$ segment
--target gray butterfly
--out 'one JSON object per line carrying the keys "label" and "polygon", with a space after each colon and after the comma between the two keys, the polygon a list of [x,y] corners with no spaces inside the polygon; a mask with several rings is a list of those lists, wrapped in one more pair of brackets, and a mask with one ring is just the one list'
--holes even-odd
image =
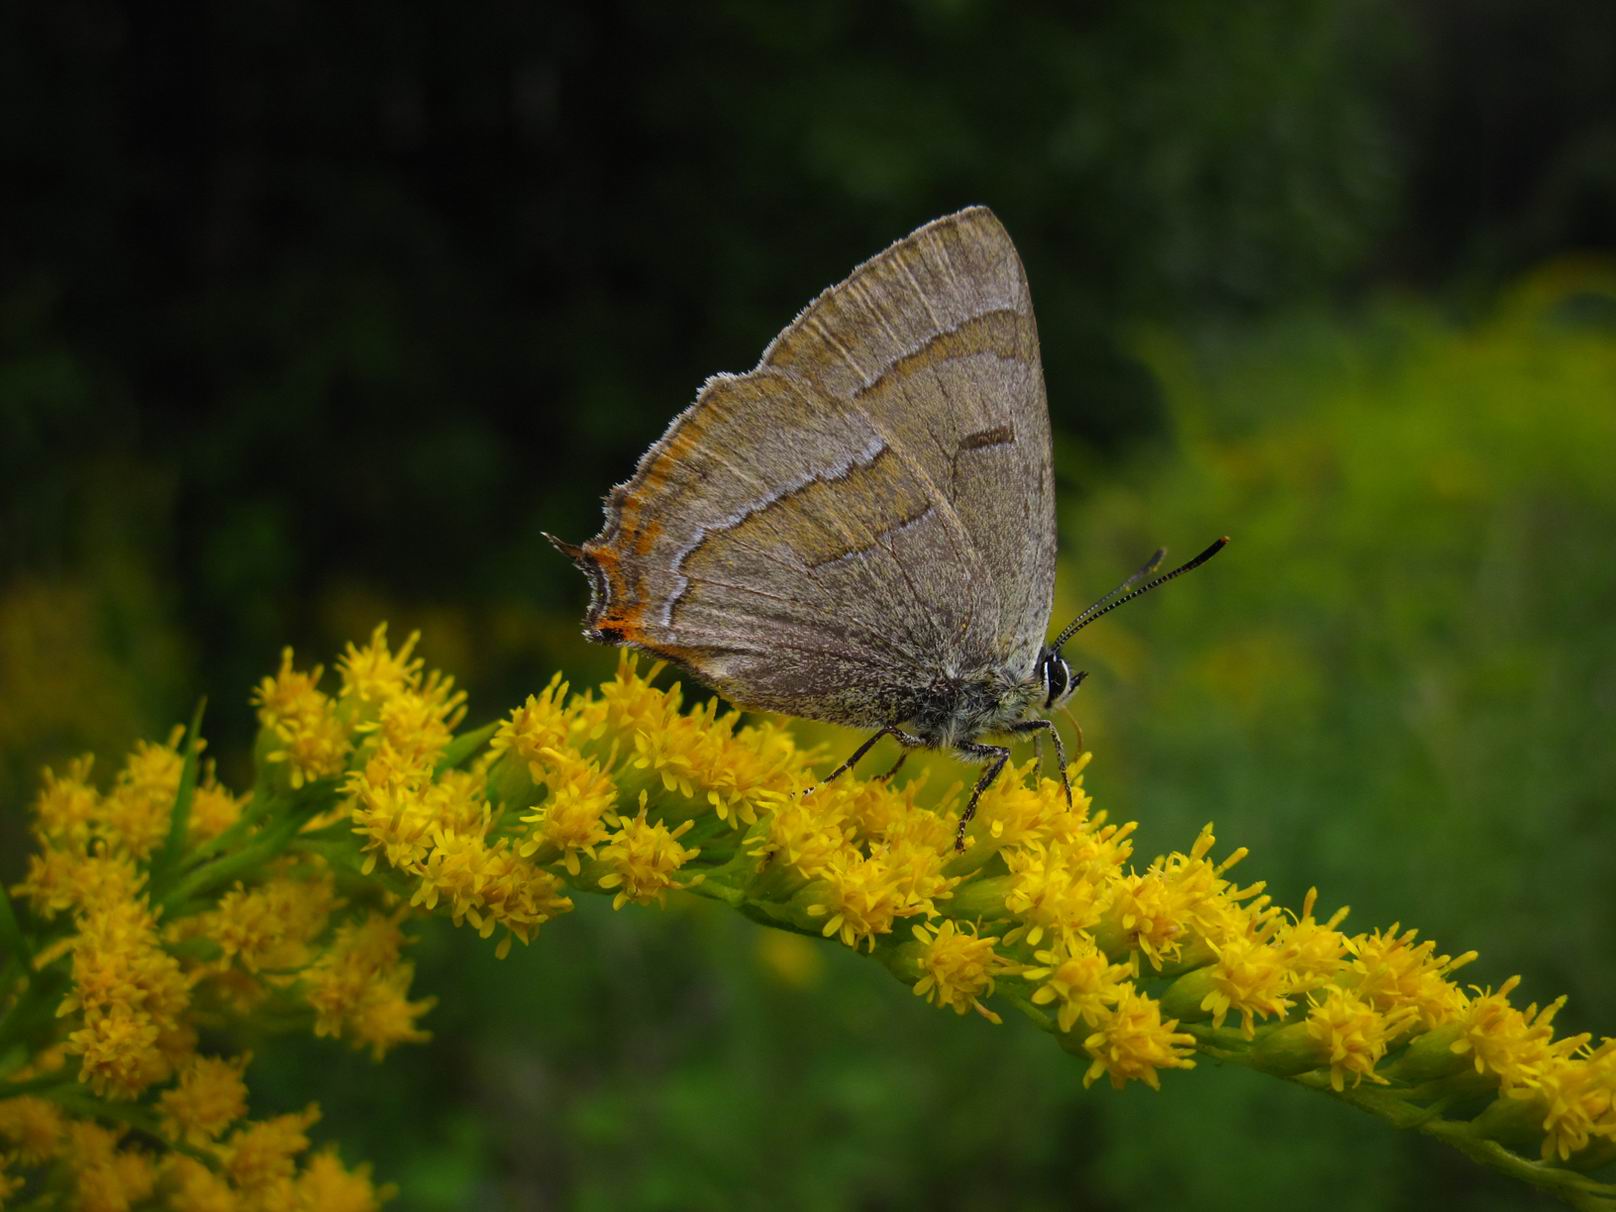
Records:
{"label": "gray butterfly", "polygon": [[980,796],[1004,767],[1011,750],[984,737],[1048,732],[1066,783],[1066,757],[1059,733],[1043,713],[1064,702],[1084,679],[1060,656],[1063,643],[1094,618],[1211,558],[1227,540],[1221,539],[1188,563],[1151,581],[1160,553],[1046,644],[1057,554],[1050,426],[1033,311],[1023,266],[1004,228],[989,210],[977,206],[931,222],[865,263],[813,301],[767,348],[757,368],[744,375],[717,374],[642,458],[632,479],[609,493],[602,533],[580,547],[548,537],[586,573],[593,591],[585,635],[595,641],[642,647],[687,669],[738,705],[876,730],[826,781],[848,770],[884,735],[908,748],[948,748],[985,765],[957,829],[960,849]]}

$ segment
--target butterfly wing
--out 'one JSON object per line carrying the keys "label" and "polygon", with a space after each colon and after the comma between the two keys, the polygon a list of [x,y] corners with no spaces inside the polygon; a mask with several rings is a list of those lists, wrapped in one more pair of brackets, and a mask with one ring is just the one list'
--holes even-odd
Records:
{"label": "butterfly wing", "polygon": [[591,636],[644,647],[683,665],[740,704],[850,724],[877,725],[910,717],[933,678],[1007,664],[1029,669],[1047,623],[1052,585],[1054,529],[1048,422],[1031,307],[1018,257],[992,213],[980,207],[935,221],[885,251],[814,301],[770,346],[756,370],[742,376],[716,376],[642,459],[632,479],[609,494],[603,532],[581,548],[567,548],[592,579]]}

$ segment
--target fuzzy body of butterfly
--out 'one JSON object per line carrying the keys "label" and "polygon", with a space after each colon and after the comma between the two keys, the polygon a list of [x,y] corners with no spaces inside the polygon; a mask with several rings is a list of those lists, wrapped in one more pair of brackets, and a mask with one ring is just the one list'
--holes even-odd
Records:
{"label": "fuzzy body of butterfly", "polygon": [[984,765],[955,835],[960,849],[980,796],[1001,771],[1011,751],[988,738],[1048,733],[1070,801],[1065,747],[1047,712],[1063,704],[1083,680],[1060,655],[1066,640],[1100,615],[1211,558],[1227,540],[1222,538],[1185,565],[1153,578],[1161,552],[1047,643],[1056,561],[1056,525],[1050,425],[1033,310],[1023,266],[1008,235],[991,210],[975,207],[935,220],[885,250],[814,300],[766,349],[758,366],[746,375],[715,375],[606,500],[604,529],[581,547],[547,536],[586,573],[593,591],[584,634],[594,641],[644,648],[688,670],[740,706],[876,730],[826,781],[846,771],[885,735],[911,748],[946,748]]}

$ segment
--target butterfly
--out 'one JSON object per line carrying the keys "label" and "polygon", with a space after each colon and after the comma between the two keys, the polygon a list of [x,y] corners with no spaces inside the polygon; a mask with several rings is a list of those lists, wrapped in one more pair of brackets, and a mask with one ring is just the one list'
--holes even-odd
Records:
{"label": "butterfly", "polygon": [[1210,559],[1228,540],[1220,539],[1187,563],[1157,577],[1161,551],[1047,643],[1056,567],[1056,519],[1050,424],[1033,310],[1024,268],[1007,232],[989,209],[975,206],[930,222],[863,264],[804,308],[746,375],[715,374],[605,502],[605,527],[582,546],[545,536],[584,571],[592,590],[584,634],[593,641],[643,648],[682,667],[739,706],[875,730],[825,781],[847,772],[884,736],[909,749],[947,749],[983,765],[955,835],[961,851],[978,801],[1009,760],[1010,748],[991,739],[1049,734],[1070,803],[1065,746],[1048,712],[1064,703],[1085,679],[1061,656],[1064,643],[1099,616]]}

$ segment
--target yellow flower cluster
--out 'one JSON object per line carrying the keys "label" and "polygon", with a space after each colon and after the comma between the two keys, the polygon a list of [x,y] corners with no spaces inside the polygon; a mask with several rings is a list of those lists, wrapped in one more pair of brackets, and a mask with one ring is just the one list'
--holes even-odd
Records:
{"label": "yellow flower cluster", "polygon": [[1580,1037],[1554,1041],[1547,1011],[1513,1009],[1506,994],[1462,989],[1452,975],[1475,955],[1448,956],[1398,926],[1353,935],[1342,930],[1345,909],[1320,919],[1314,892],[1294,914],[1228,876],[1245,851],[1214,861],[1210,826],[1185,850],[1134,866],[1131,824],[1110,824],[1081,786],[1086,755],[1070,769],[1076,795],[1069,806],[1057,782],[1014,767],[982,798],[963,856],[951,847],[958,794],[923,804],[924,779],[902,786],[847,778],[816,789],[808,755],[780,728],[719,714],[714,704],[685,711],[680,692],[628,657],[600,690],[576,694],[558,677],[499,724],[485,756],[470,763],[485,797],[468,804],[443,781],[418,784],[385,815],[355,810],[364,845],[431,891],[443,885],[432,855],[469,828],[481,841],[479,879],[465,879],[456,916],[502,922],[500,906],[515,898],[566,908],[562,893],[609,892],[618,908],[680,887],[745,909],[752,917],[874,953],[933,1004],[998,1020],[994,999],[1025,1011],[1088,1061],[1085,1081],[1158,1083],[1161,1070],[1192,1067],[1197,1051],[1321,1084],[1345,1095],[1365,1082],[1433,1104],[1444,1095],[1430,1080],[1472,1069],[1490,1082],[1492,1105],[1538,1115],[1534,1150],[1564,1160],[1616,1137],[1614,1046]]}
{"label": "yellow flower cluster", "polygon": [[[0,902],[0,1179],[0,1201],[57,1195],[70,1208],[122,1210],[148,1199],[178,1209],[376,1208],[388,1192],[329,1152],[308,1152],[316,1110],[248,1122],[243,1057],[227,1059],[201,1051],[198,1026],[206,1023],[210,1039],[297,1021],[380,1056],[394,1045],[426,1038],[418,1022],[431,1003],[410,1000],[397,896],[383,887],[336,891],[355,858],[336,780],[355,754],[425,730],[419,720],[406,722],[404,696],[377,690],[387,671],[365,661],[388,651],[383,630],[368,649],[351,649],[342,693],[328,698],[284,656],[279,676],[264,681],[255,696],[264,726],[259,787],[250,798],[231,793],[200,758],[201,740],[180,728],[164,744],[139,743],[105,790],[95,785],[88,757],[46,774],[31,816],[35,842],[24,876]],[[458,720],[458,698],[436,678],[412,683],[445,740]],[[15,909],[26,908],[32,929],[23,932]]]}
{"label": "yellow flower cluster", "polygon": [[[776,928],[824,937],[874,956],[932,1005],[998,1022],[1010,1006],[1085,1061],[1084,1083],[1147,1084],[1206,1055],[1292,1079],[1452,1141],[1497,1167],[1552,1189],[1579,1169],[1616,1156],[1616,1041],[1553,1036],[1556,1004],[1515,1008],[1512,979],[1495,991],[1460,987],[1453,975],[1475,955],[1448,956],[1401,926],[1348,934],[1344,909],[1320,918],[1313,892],[1294,913],[1229,876],[1244,850],[1216,859],[1210,825],[1185,850],[1135,863],[1132,823],[1111,823],[1083,787],[1086,754],[1069,769],[1073,799],[1029,764],[1010,768],[982,797],[963,854],[953,844],[961,787],[929,797],[925,780],[815,783],[814,760],[783,727],[685,701],[630,655],[600,688],[576,693],[559,676],[500,721],[464,732],[465,696],[416,657],[414,635],[394,652],[383,626],[340,658],[334,694],[287,655],[258,689],[260,779],[251,799],[232,797],[178,740],[138,749],[104,795],[91,785],[87,760],[46,778],[34,815],[40,848],[15,891],[39,924],[71,923],[32,956],[29,979],[0,987],[0,1043],[11,1023],[29,1024],[48,973],[67,967],[56,1027],[36,1031],[37,1057],[17,1074],[0,1072],[0,1202],[39,1167],[74,1166],[82,1208],[98,1207],[95,1183],[134,1201],[159,1188],[175,1207],[372,1207],[381,1193],[329,1153],[307,1153],[314,1110],[243,1124],[245,1061],[198,1054],[194,1017],[305,1014],[313,1030],[380,1055],[423,1036],[403,951],[409,914],[440,911],[507,950],[592,893],[623,909],[681,891],[714,899]],[[149,1107],[147,1132],[175,1150],[156,1158],[84,1109],[90,1096]]]}

